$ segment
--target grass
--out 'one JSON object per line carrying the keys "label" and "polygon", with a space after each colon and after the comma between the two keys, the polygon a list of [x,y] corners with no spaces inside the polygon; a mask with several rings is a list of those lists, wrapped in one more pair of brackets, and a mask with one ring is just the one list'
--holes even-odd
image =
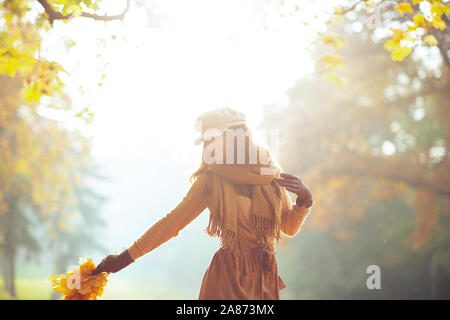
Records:
{"label": "grass", "polygon": [[[160,276],[158,272],[153,270],[151,275],[146,272],[142,272],[138,273],[129,271],[125,271],[118,274],[111,274],[103,296],[99,298],[105,300],[112,299],[182,299],[191,298],[195,299],[197,294],[197,288],[193,288],[180,286],[175,286],[165,278]],[[24,300],[45,300],[53,298],[50,284],[47,279],[51,272],[51,265],[39,265],[27,263],[22,263],[17,273],[15,283],[16,285],[17,299]],[[4,288],[3,280],[0,276],[0,300],[12,299]]]}
{"label": "grass", "polygon": [[[163,284],[154,284],[150,286],[138,286],[138,284],[118,279],[112,279],[105,288],[105,292],[100,299],[108,300],[111,299],[128,299],[181,299],[186,298],[186,293],[179,292],[175,292]],[[28,277],[20,277],[16,279],[16,285],[17,299],[22,300],[46,300],[51,299],[51,289],[47,279],[39,277],[32,278]],[[0,300],[7,300],[11,298],[4,288],[3,279],[0,279]]]}
{"label": "grass", "polygon": [[[16,278],[16,285],[17,299],[26,300],[35,300],[37,299],[42,300],[42,299],[46,300],[51,298],[51,291],[50,286],[46,279],[34,278]],[[6,292],[4,288],[3,279],[0,279],[0,300],[4,300],[11,299],[10,295]]]}

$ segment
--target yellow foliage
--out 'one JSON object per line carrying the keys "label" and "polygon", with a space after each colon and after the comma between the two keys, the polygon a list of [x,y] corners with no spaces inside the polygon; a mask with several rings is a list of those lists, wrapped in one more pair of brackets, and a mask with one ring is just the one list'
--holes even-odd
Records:
{"label": "yellow foliage", "polygon": [[439,43],[438,42],[434,35],[428,35],[424,37],[424,41],[429,45],[431,46],[435,46]]}
{"label": "yellow foliage", "polygon": [[66,10],[63,10],[63,13],[68,15],[69,14],[73,15],[75,17],[80,16],[82,12],[82,8],[78,5],[69,5]]}
{"label": "yellow foliage", "polygon": [[400,4],[395,7],[395,9],[399,11],[403,14],[406,12],[408,12],[412,13],[413,11],[410,4],[406,2],[404,2]]}
{"label": "yellow foliage", "polygon": [[10,59],[1,59],[0,62],[0,73],[7,73],[9,76],[14,77],[16,73],[16,69],[19,67],[20,63],[17,59],[13,58],[8,58]]}
{"label": "yellow foliage", "polygon": [[70,272],[63,274],[50,276],[49,279],[52,285],[53,290],[57,293],[64,293],[60,300],[95,300],[102,295],[105,286],[107,282],[108,274],[104,272],[97,275],[91,275],[91,273],[95,268],[95,264],[93,263],[91,258],[81,258],[79,262],[80,266]]}
{"label": "yellow foliage", "polygon": [[405,33],[401,30],[399,29],[391,28],[392,33],[393,31],[392,39],[395,41],[399,41],[403,39],[404,39]]}
{"label": "yellow foliage", "polygon": [[435,16],[431,22],[433,27],[437,29],[444,30],[446,28],[446,24],[445,23],[441,18],[440,16]]}
{"label": "yellow foliage", "polygon": [[343,9],[339,7],[335,7],[334,9],[334,13],[337,14],[343,14]]}
{"label": "yellow foliage", "polygon": [[324,45],[330,45],[334,47],[335,49],[339,49],[347,45],[347,41],[346,40],[343,36],[337,35],[327,35],[322,38],[322,41]]}
{"label": "yellow foliage", "polygon": [[441,2],[434,2],[430,10],[433,16],[441,17],[443,13],[444,14],[448,14],[450,11],[450,6],[448,5],[446,5]]}
{"label": "yellow foliage", "polygon": [[322,65],[325,69],[326,71],[337,70],[345,70],[345,65],[343,57],[339,54],[338,53],[334,53],[332,54],[327,54],[323,56],[317,61],[317,65],[320,66]]}
{"label": "yellow foliage", "polygon": [[393,50],[391,54],[391,59],[394,61],[403,61],[405,57],[409,55],[412,51],[412,48],[407,46],[402,46],[404,47],[399,47]]}
{"label": "yellow foliage", "polygon": [[400,41],[394,40],[389,40],[384,44],[384,48],[389,51],[393,51],[392,50],[400,45]]}
{"label": "yellow foliage", "polygon": [[413,19],[415,26],[415,27],[424,26],[425,24],[425,18],[423,14],[418,13],[414,15]]}
{"label": "yellow foliage", "polygon": [[[391,28],[393,33],[390,39],[385,43],[384,48],[391,52],[391,59],[394,61],[402,61],[411,53],[413,48],[424,42],[431,46],[439,45],[437,40],[431,32],[432,28],[443,31],[447,27],[445,22],[441,17],[450,13],[450,5],[438,0],[427,1],[430,5],[430,14],[418,6],[413,6],[407,1],[403,1],[393,8],[403,14],[410,13],[412,18],[402,18],[400,22],[400,28]],[[366,10],[373,7],[373,1],[364,1]],[[406,46],[399,44],[403,40],[412,41]],[[424,0],[413,0],[412,4],[418,4]],[[419,27],[423,28],[420,33],[415,33]],[[335,12],[340,12],[336,8]]]}
{"label": "yellow foliage", "polygon": [[26,175],[30,174],[31,171],[30,168],[28,161],[25,159],[19,159],[15,164],[15,169],[16,173],[22,175]]}

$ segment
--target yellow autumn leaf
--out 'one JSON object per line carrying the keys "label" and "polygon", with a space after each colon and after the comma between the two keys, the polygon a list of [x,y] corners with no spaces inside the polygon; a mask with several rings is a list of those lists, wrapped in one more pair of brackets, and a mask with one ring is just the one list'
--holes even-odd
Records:
{"label": "yellow autumn leaf", "polygon": [[438,42],[434,35],[428,35],[424,37],[424,41],[429,45],[431,46],[435,46],[439,43]]}
{"label": "yellow autumn leaf", "polygon": [[2,62],[2,66],[0,68],[0,73],[7,73],[10,77],[14,77],[16,73],[17,68],[20,66],[20,61],[13,57],[9,58],[8,58],[4,64]]}
{"label": "yellow autumn leaf", "polygon": [[334,13],[337,14],[343,14],[343,9],[340,7],[335,7],[334,9]]}
{"label": "yellow autumn leaf", "polygon": [[35,85],[29,86],[24,88],[22,92],[23,92],[23,96],[25,101],[37,103],[40,99],[42,97],[42,93],[40,93],[37,89],[36,83]]}
{"label": "yellow autumn leaf", "polygon": [[413,11],[410,4],[406,2],[404,2],[400,4],[395,7],[395,9],[399,11],[403,14],[408,11],[408,12],[412,13]]}
{"label": "yellow autumn leaf", "polygon": [[418,13],[414,15],[413,20],[416,27],[423,25],[425,25],[425,18],[423,14]]}
{"label": "yellow autumn leaf", "polygon": [[393,28],[391,28],[392,33],[393,31],[392,39],[398,41],[402,40],[404,38],[404,34],[405,34],[402,30]]}
{"label": "yellow autumn leaf", "polygon": [[432,14],[440,17],[443,14],[448,14],[450,11],[450,6],[444,4],[440,2],[435,2],[431,8],[430,10]]}
{"label": "yellow autumn leaf", "polygon": [[404,47],[399,47],[393,50],[391,54],[391,57],[393,61],[403,61],[405,57],[409,55],[412,51],[412,48],[407,46],[402,46]]}
{"label": "yellow autumn leaf", "polygon": [[71,5],[70,7],[69,5],[68,12],[71,14],[75,17],[80,16],[82,12],[82,10],[80,6],[76,5]]}
{"label": "yellow autumn leaf", "polygon": [[82,12],[82,10],[80,6],[78,5],[74,5],[74,4],[72,5],[67,5],[63,7],[62,11],[63,15],[71,15],[75,17],[80,16]]}
{"label": "yellow autumn leaf", "polygon": [[440,16],[434,16],[434,17],[431,23],[432,24],[434,28],[438,29],[443,30],[446,28],[446,24],[445,23],[441,18]]}
{"label": "yellow autumn leaf", "polygon": [[389,51],[392,51],[394,48],[399,46],[400,45],[400,41],[396,40],[390,40],[388,41],[384,44],[384,48]]}

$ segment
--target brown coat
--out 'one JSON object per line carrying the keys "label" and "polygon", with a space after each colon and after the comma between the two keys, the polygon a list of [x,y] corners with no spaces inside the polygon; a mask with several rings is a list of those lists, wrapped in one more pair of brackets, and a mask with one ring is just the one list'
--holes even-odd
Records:
{"label": "brown coat", "polygon": [[[238,216],[238,233],[239,243],[237,247],[233,249],[220,248],[214,256],[211,263],[204,276],[198,299],[279,299],[279,290],[286,286],[278,275],[277,264],[274,249],[274,239],[268,239],[264,244],[256,239],[256,235],[251,231],[250,223],[250,213],[251,203],[250,198],[239,196],[237,200]],[[202,174],[198,178],[180,204],[173,210],[154,224],[128,249],[131,257],[136,259],[151,251],[178,234],[182,229],[200,215],[202,211],[208,207],[207,186],[206,176]],[[292,205],[286,193],[282,191],[281,232],[289,236],[294,236],[299,230],[309,211],[309,208]]]}

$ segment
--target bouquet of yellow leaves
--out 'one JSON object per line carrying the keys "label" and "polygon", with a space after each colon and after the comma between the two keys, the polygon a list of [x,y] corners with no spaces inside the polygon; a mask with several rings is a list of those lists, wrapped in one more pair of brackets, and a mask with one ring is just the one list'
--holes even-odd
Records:
{"label": "bouquet of yellow leaves", "polygon": [[91,258],[80,258],[79,266],[72,271],[64,274],[50,276],[49,279],[52,285],[53,290],[57,293],[64,293],[60,300],[95,300],[102,295],[105,286],[107,282],[108,273],[102,272],[96,275],[92,275],[91,273],[95,268],[95,264],[93,263]]}

